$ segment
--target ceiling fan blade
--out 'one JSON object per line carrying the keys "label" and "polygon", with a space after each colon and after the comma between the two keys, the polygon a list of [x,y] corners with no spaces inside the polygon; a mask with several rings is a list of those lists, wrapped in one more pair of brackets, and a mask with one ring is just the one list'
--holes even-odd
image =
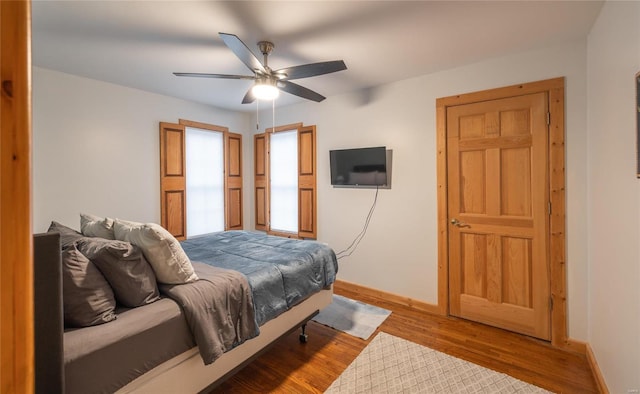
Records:
{"label": "ceiling fan blade", "polygon": [[267,73],[264,67],[256,57],[249,49],[236,35],[224,33],[220,32],[219,34],[224,42],[234,53],[248,68],[254,72],[257,72],[265,74]]}
{"label": "ceiling fan blade", "polygon": [[242,103],[243,104],[248,104],[254,102],[256,98],[255,97],[252,91],[253,89],[253,85],[247,92],[244,97]]}
{"label": "ceiling fan blade", "polygon": [[231,79],[241,79],[254,80],[255,76],[234,75],[222,74],[199,73],[190,73],[174,72],[173,74],[177,76],[196,77],[212,78]]}
{"label": "ceiling fan blade", "polygon": [[288,93],[307,99],[318,102],[324,101],[325,97],[309,89],[289,81],[278,81],[277,86],[282,90]]}
{"label": "ceiling fan blade", "polygon": [[274,71],[275,76],[279,74],[286,76],[281,80],[290,80],[310,77],[320,75],[341,71],[347,69],[346,64],[341,60],[337,60],[335,61],[331,61],[295,66],[285,68]]}

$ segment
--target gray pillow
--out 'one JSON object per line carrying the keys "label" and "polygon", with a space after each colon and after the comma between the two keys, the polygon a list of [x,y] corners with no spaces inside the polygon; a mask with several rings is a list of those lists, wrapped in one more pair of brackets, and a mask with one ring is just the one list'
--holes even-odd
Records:
{"label": "gray pillow", "polygon": [[125,307],[136,307],[154,302],[160,298],[155,275],[153,270],[145,258],[141,249],[127,242],[91,237],[84,237],[77,241],[77,249],[95,264],[105,277],[114,291],[116,300]]}
{"label": "gray pillow", "polygon": [[56,232],[60,233],[60,240],[61,248],[64,249],[68,247],[74,243],[79,239],[85,237],[77,231],[59,223],[55,221],[52,221],[48,230],[48,232]]}
{"label": "gray pillow", "polygon": [[116,319],[115,310],[116,303],[113,292],[105,278],[90,260],[79,252],[75,245],[71,245],[62,251],[63,275],[63,305],[65,326],[74,327],[83,327],[96,325],[108,322]]}

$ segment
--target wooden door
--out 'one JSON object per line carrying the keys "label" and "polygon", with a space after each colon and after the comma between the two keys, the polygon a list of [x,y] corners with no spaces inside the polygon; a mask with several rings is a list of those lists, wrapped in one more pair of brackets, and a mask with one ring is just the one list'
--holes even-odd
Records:
{"label": "wooden door", "polygon": [[537,93],[448,107],[446,115],[447,129],[447,164],[449,236],[449,272],[450,314],[457,316],[548,340],[550,335],[549,221],[548,126],[548,101],[546,93]]}

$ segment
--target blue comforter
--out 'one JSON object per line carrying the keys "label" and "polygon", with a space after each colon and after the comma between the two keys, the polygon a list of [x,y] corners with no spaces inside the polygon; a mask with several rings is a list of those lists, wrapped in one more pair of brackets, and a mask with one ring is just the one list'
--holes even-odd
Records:
{"label": "blue comforter", "polygon": [[318,242],[297,240],[243,231],[229,231],[194,237],[182,242],[182,247],[191,260],[222,268],[235,270],[245,275],[251,287],[254,301],[256,323],[261,325],[282,313],[314,293],[326,287],[335,281],[338,265],[334,251],[328,246]]}

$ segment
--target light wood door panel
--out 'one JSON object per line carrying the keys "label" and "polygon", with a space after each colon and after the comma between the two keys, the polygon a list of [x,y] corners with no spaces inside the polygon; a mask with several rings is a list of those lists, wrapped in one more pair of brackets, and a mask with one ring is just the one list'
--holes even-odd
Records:
{"label": "light wood door panel", "polygon": [[447,107],[448,218],[458,222],[449,226],[449,270],[450,314],[545,339],[550,339],[549,233],[549,216],[548,133],[547,122],[548,102],[546,92]]}

